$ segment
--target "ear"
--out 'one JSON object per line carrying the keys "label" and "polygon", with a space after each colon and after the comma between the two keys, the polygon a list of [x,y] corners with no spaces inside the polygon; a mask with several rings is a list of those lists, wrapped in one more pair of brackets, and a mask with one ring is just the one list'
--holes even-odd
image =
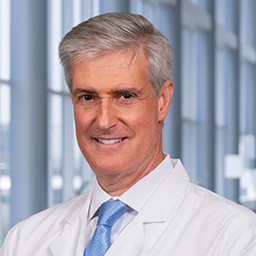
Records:
{"label": "ear", "polygon": [[161,122],[164,120],[167,115],[169,110],[174,89],[174,85],[172,80],[168,80],[167,79],[160,90],[158,97],[158,121]]}

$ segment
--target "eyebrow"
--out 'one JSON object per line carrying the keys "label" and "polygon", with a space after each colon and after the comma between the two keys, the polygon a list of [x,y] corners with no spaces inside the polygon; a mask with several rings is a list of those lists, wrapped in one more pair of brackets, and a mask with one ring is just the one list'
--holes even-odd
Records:
{"label": "eyebrow", "polygon": [[85,89],[81,88],[79,88],[75,89],[73,92],[72,90],[72,95],[75,96],[78,94],[83,93],[96,94],[98,93],[94,90]]}
{"label": "eyebrow", "polygon": [[[114,89],[109,92],[113,95],[116,94],[120,94],[130,92],[132,92],[138,95],[141,95],[143,93],[142,90],[140,90],[134,87],[125,87],[121,89]],[[72,92],[73,97],[74,96],[75,96],[81,93],[85,93],[98,95],[98,94],[95,90],[80,88],[78,88],[76,89]]]}
{"label": "eyebrow", "polygon": [[120,94],[125,93],[132,92],[138,95],[141,95],[142,94],[142,90],[140,90],[134,87],[126,87],[128,88],[117,89],[111,90],[111,93],[114,94]]}

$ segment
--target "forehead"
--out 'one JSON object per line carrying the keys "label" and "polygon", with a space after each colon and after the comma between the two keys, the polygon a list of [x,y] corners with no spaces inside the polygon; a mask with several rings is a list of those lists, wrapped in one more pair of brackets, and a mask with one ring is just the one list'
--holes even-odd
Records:
{"label": "forehead", "polygon": [[148,78],[147,69],[146,59],[142,51],[135,59],[135,51],[129,51],[106,54],[92,59],[79,60],[78,62],[75,57],[72,64],[72,69],[73,87],[86,83],[92,85],[96,84],[99,86],[103,84],[117,84],[128,83],[136,84],[140,83],[142,85],[149,82]]}

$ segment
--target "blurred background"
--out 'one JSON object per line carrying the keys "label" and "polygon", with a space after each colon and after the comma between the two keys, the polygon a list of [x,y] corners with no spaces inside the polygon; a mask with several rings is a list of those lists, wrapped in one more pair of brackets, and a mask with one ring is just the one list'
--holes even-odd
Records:
{"label": "blurred background", "polygon": [[129,12],[141,14],[151,21],[172,43],[174,51],[174,64],[173,77],[175,89],[170,111],[164,125],[164,151],[170,154],[172,158],[181,158],[193,182],[209,189],[255,211],[256,207],[256,176],[255,143],[256,103],[256,0],[65,0],[0,0],[0,245],[9,229],[19,221],[37,212],[69,199],[88,190],[94,176],[81,154],[76,143],[72,113],[72,105],[57,54],[58,44],[63,36],[75,25],[93,16],[107,12]]}

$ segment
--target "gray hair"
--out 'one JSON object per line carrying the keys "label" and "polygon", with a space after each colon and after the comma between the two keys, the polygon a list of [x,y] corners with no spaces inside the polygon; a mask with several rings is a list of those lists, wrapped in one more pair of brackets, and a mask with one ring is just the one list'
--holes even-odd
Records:
{"label": "gray hair", "polygon": [[158,95],[160,89],[165,81],[172,79],[172,66],[173,52],[172,47],[167,38],[146,19],[140,15],[124,13],[108,13],[93,17],[86,21],[81,23],[75,27],[68,33],[63,38],[59,45],[59,57],[64,69],[66,81],[71,91],[72,87],[72,75],[71,68],[74,55],[78,57],[79,60],[90,59],[104,55],[104,54],[117,52],[125,49],[130,48],[135,50],[135,58],[137,57],[142,49],[145,55],[147,62],[147,69],[149,77],[149,80],[153,87],[154,96]]}

